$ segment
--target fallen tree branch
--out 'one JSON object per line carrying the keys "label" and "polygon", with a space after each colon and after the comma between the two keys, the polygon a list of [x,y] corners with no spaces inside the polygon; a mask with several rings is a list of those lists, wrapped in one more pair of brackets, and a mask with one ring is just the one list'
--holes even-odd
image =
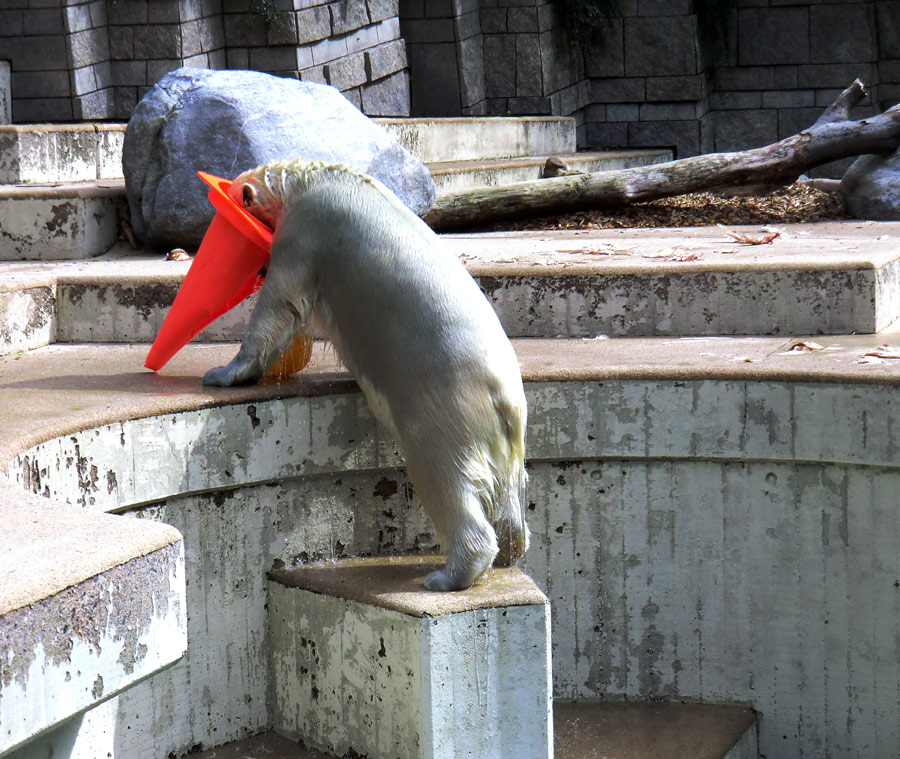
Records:
{"label": "fallen tree branch", "polygon": [[894,152],[900,145],[900,104],[880,114],[856,121],[847,120],[847,113],[866,95],[863,86],[858,80],[847,88],[811,127],[771,145],[745,151],[709,154],[638,168],[564,176],[467,191],[439,198],[424,220],[435,230],[459,229],[496,221],[597,208],[607,208],[688,193],[746,185],[780,185],[789,183],[811,168],[844,158],[866,154]]}

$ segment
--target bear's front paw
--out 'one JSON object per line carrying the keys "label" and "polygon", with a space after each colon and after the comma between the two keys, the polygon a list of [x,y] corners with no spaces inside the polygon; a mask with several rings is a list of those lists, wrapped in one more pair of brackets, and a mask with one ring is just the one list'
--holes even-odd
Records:
{"label": "bear's front paw", "polygon": [[202,378],[202,384],[206,386],[213,386],[228,387],[234,384],[234,372],[227,366],[217,367],[209,370]]}

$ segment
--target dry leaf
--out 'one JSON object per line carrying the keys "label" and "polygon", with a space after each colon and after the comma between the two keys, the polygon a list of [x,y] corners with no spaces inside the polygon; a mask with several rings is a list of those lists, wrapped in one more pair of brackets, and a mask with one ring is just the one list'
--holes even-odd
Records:
{"label": "dry leaf", "polygon": [[574,234],[583,234],[580,230],[639,227],[676,227],[721,224],[728,226],[764,226],[843,219],[847,216],[843,200],[839,194],[825,192],[800,183],[796,183],[763,196],[725,197],[711,193],[693,193],[654,201],[642,202],[615,208],[576,212],[562,215],[553,215],[488,225],[488,229],[572,230]]}
{"label": "dry leaf", "polygon": [[761,236],[754,236],[749,234],[736,232],[732,231],[721,225],[716,225],[721,228],[725,234],[731,237],[739,243],[749,245],[756,245],[769,244],[782,235],[777,231]]}
{"label": "dry leaf", "polygon": [[187,252],[183,249],[179,248],[175,248],[170,251],[166,256],[165,260],[170,261],[187,261],[191,259]]}
{"label": "dry leaf", "polygon": [[668,256],[663,260],[673,262],[686,262],[702,260],[702,255],[695,253],[685,253],[683,254],[673,254]]}
{"label": "dry leaf", "polygon": [[863,354],[864,357],[872,357],[880,359],[900,359],[900,348],[884,344],[873,350]]}
{"label": "dry leaf", "polygon": [[795,341],[788,349],[789,352],[808,352],[825,350],[825,346],[811,341]]}

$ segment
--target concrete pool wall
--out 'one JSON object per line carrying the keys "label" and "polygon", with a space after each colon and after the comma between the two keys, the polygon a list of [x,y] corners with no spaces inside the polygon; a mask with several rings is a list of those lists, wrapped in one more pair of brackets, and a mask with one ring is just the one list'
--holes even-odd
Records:
{"label": "concrete pool wall", "polygon": [[[554,694],[557,698],[684,699],[752,704],[760,713],[760,755],[802,757],[891,756],[900,751],[900,488],[897,386],[889,382],[848,383],[714,377],[581,379],[528,383],[529,521],[534,537],[524,567],[551,599]],[[189,652],[183,661],[85,715],[83,721],[115,757],[216,745],[264,728],[271,720],[270,681],[266,663],[265,570],[294,560],[430,549],[432,530],[405,479],[395,446],[375,424],[361,395],[344,386],[324,395],[271,398],[120,422],[54,438],[22,450],[8,465],[9,477],[31,491],[97,511],[122,511],[175,526],[185,536]]]}

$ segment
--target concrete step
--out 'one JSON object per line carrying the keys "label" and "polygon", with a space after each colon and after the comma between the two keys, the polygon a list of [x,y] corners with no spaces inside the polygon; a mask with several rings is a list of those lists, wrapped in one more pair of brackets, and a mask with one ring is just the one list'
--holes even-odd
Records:
{"label": "concrete step", "polygon": [[[548,155],[533,154],[525,157],[498,159],[443,161],[430,163],[429,167],[439,196],[475,188],[502,185],[541,178]],[[672,159],[671,150],[623,150],[619,151],[601,151],[557,154],[571,169],[586,172],[604,171],[631,168],[665,162]]]}
{"label": "concrete step", "polygon": [[125,124],[54,124],[0,125],[0,184],[74,182],[122,178],[121,156]]}
{"label": "concrete step", "polygon": [[[568,154],[576,152],[574,119],[559,117],[498,117],[493,118],[421,119],[374,119],[423,162],[479,160],[535,155]],[[122,177],[121,156],[126,124],[116,123],[93,124],[64,124],[0,125],[0,184],[74,182]]]}
{"label": "concrete step", "polygon": [[39,184],[12,184],[0,185],[0,261],[40,261],[82,259],[96,256],[108,250],[116,240],[119,202],[124,198],[124,183],[122,179],[71,181]]}
{"label": "concrete step", "polygon": [[[556,759],[757,759],[756,718],[753,710],[743,707],[706,704],[565,702],[556,701],[553,706],[554,754]],[[195,759],[255,759],[261,755],[271,759],[325,759],[330,755],[308,748],[272,731],[248,739],[196,754]]]}
{"label": "concrete step", "polygon": [[575,120],[568,117],[467,117],[463,118],[441,118],[375,119],[412,153],[425,163],[494,159],[538,155],[570,154],[576,151]]}
{"label": "concrete step", "polygon": [[[46,177],[53,173],[52,162],[42,154],[38,157],[48,165],[34,164],[26,173],[41,180],[0,185],[0,260],[51,260],[90,258],[106,251],[115,241],[118,210],[115,199],[125,202],[124,181],[120,178],[102,179],[84,178],[90,171],[89,160],[76,166],[61,163],[59,174],[72,176],[71,180],[52,181]],[[491,186],[539,178],[548,155],[522,158],[469,161],[446,161],[429,165],[439,195],[485,186]],[[597,171],[647,165],[670,160],[671,152],[664,150],[635,150],[569,154],[562,156],[571,168],[586,171]],[[49,133],[53,140],[66,138],[73,142],[88,134],[62,132],[58,134]],[[115,132],[93,133],[108,136]],[[71,148],[69,155],[78,152]]]}
{"label": "concrete step", "polygon": [[273,679],[273,727],[281,734],[338,756],[365,756],[376,759],[439,759],[468,756],[495,759],[508,757],[552,758],[550,611],[548,599],[518,567],[495,568],[476,586],[453,593],[433,593],[422,588],[423,579],[443,564],[442,557],[410,555],[336,560],[268,572],[269,661]]}
{"label": "concrete step", "polygon": [[[461,257],[490,299],[510,337],[570,337],[758,335],[796,335],[878,333],[900,320],[900,224],[829,223],[789,227],[773,246],[739,246],[715,228],[612,230],[584,233],[560,232],[447,236],[443,239],[450,252]],[[152,342],[190,264],[164,261],[160,254],[135,256],[122,244],[102,258],[88,262],[0,265],[0,353],[23,350],[52,342]],[[250,299],[207,328],[200,341],[232,341],[242,337],[253,304]]]}

